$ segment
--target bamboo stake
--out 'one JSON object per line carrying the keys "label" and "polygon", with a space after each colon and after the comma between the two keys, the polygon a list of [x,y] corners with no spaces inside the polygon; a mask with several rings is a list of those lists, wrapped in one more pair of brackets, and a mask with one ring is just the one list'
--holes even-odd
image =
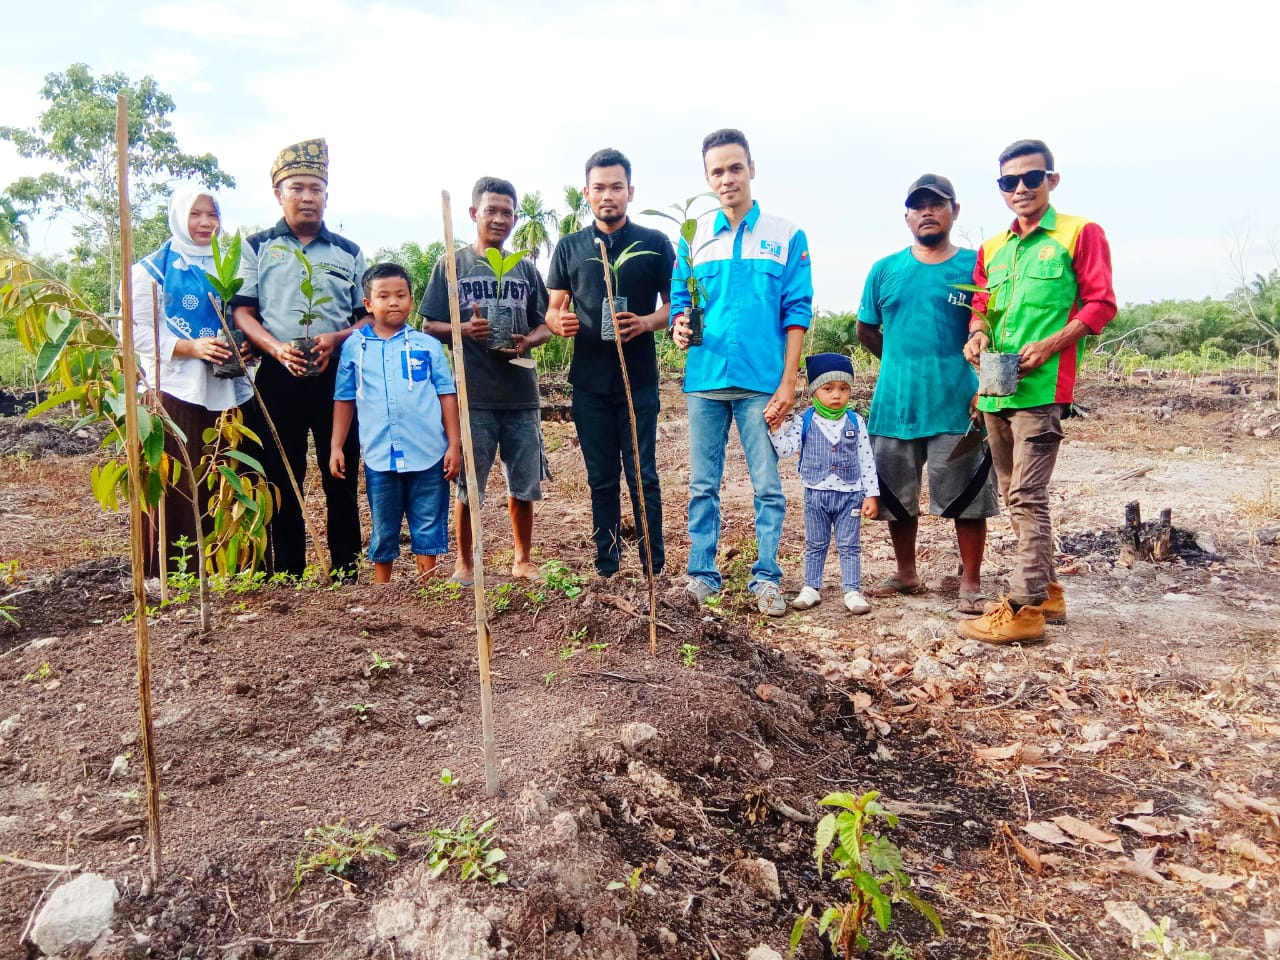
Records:
{"label": "bamboo stake", "polygon": [[[166,501],[168,484],[164,483],[161,487],[156,528],[158,540],[157,544],[160,575],[160,597],[162,606],[168,602],[167,533]],[[154,367],[153,394],[155,405],[161,408],[160,379],[160,346],[158,284],[152,280],[151,289],[153,328]],[[201,521],[197,514],[197,524]]]}
{"label": "bamboo stake", "polygon": [[492,641],[487,619],[483,572],[483,551],[479,496],[471,431],[458,294],[458,281],[452,225],[451,202],[448,191],[442,191],[445,255],[454,364],[459,403],[460,429],[464,459],[473,548],[472,566],[477,646],[480,678],[482,736],[487,796],[497,796],[498,785],[490,674],[490,660]]}
{"label": "bamboo stake", "polygon": [[612,277],[606,245],[603,239],[597,238],[604,274],[608,305],[615,332],[614,342],[620,365],[627,404],[633,452],[636,486],[633,492],[638,500],[644,540],[650,607],[649,621],[650,655],[656,655],[657,606],[655,573],[652,560],[651,539],[644,492],[638,443],[637,421],[621,337],[618,333],[616,314],[613,307],[614,295]]}
{"label": "bamboo stake", "polygon": [[[138,364],[134,348],[132,297],[122,297],[121,319],[130,518],[137,666],[137,684],[140,710],[141,740],[147,791],[150,888],[158,882],[161,865],[160,792],[155,753],[150,682],[149,639],[143,566],[141,457],[137,395]],[[125,94],[117,94],[116,132],[121,252],[121,262],[132,263],[132,237],[128,190],[128,113]]]}

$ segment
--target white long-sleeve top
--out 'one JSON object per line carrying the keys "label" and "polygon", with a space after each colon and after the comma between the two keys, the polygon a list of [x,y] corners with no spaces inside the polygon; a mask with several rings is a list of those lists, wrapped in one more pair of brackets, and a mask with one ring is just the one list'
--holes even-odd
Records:
{"label": "white long-sleeve top", "polygon": [[[162,392],[210,410],[219,411],[241,405],[252,396],[252,388],[245,377],[221,379],[214,376],[212,367],[199,358],[175,356],[174,351],[178,338],[169,327],[164,312],[164,292],[143,266],[134,263],[131,272],[131,290],[133,307],[134,341],[142,376],[149,387],[155,387],[157,349],[160,359],[159,388]],[[188,257],[189,262],[198,269],[212,269],[212,258]],[[159,313],[158,324],[153,305]]]}

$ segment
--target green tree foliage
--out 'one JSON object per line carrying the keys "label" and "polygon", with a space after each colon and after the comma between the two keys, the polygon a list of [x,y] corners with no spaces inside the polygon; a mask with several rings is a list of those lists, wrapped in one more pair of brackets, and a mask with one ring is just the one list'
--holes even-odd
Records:
{"label": "green tree foliage", "polygon": [[43,214],[74,216],[77,239],[104,254],[107,262],[106,307],[112,310],[118,297],[119,255],[119,199],[116,178],[115,116],[117,94],[124,93],[128,99],[130,188],[131,205],[141,219],[167,198],[170,180],[189,179],[213,188],[234,186],[234,179],[222,172],[212,154],[195,155],[180,151],[168,118],[176,106],[149,75],[136,84],[121,72],[95,77],[84,63],[75,63],[64,72],[47,74],[41,96],[48,104],[34,129],[0,126],[0,139],[12,143],[22,157],[49,161],[60,170],[20,178],[6,189],[9,196]]}
{"label": "green tree foliage", "polygon": [[564,196],[565,212],[559,215],[559,232],[562,237],[578,231],[591,220],[591,213],[585,194],[578,188],[567,184],[564,188]]}
{"label": "green tree foliage", "polygon": [[1121,349],[1153,357],[1163,357],[1187,351],[1198,352],[1205,347],[1219,350],[1233,356],[1244,350],[1256,347],[1261,339],[1258,330],[1241,310],[1229,302],[1206,298],[1199,301],[1164,301],[1124,306],[1096,340],[1092,351],[1103,354],[1117,354]]}
{"label": "green tree foliage", "polygon": [[6,195],[0,194],[0,247],[25,248],[29,242],[28,224],[24,221],[30,220],[30,211],[15,204],[12,198]]}
{"label": "green tree foliage", "polygon": [[554,211],[545,207],[539,190],[523,195],[517,210],[517,225],[512,236],[513,245],[517,251],[527,251],[535,263],[540,253],[544,248],[549,254],[553,249],[552,232],[556,230],[559,218]]}
{"label": "green tree foliage", "polygon": [[416,300],[420,303],[430,277],[436,263],[444,253],[445,247],[443,241],[434,241],[424,247],[415,242],[406,242],[397,247],[384,247],[376,250],[369,264],[385,262],[398,264],[408,272],[412,280],[412,292]]}

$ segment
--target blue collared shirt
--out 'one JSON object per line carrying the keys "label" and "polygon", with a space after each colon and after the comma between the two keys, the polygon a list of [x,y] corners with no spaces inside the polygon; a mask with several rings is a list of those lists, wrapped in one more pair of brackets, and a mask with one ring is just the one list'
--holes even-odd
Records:
{"label": "blue collared shirt", "polygon": [[703,344],[688,350],[684,390],[690,392],[738,388],[766,394],[775,391],[782,380],[787,327],[808,328],[812,315],[812,281],[807,239],[802,229],[779,217],[763,214],[756,202],[735,231],[731,230],[725,211],[719,211],[712,222],[701,221],[691,245],[680,239],[672,282],[671,317],[686,313],[690,305],[688,255],[693,249],[693,276],[705,288]]}
{"label": "blue collared shirt", "polygon": [[406,326],[390,339],[381,339],[370,324],[357,329],[344,343],[336,376],[335,400],[355,400],[362,456],[367,467],[378,472],[412,472],[428,469],[441,460],[448,447],[438,396],[457,393],[440,341]]}

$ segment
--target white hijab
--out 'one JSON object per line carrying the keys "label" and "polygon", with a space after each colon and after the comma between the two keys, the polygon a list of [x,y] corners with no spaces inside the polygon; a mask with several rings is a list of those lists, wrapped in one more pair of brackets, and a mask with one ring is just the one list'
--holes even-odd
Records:
{"label": "white hijab", "polygon": [[172,237],[171,248],[188,257],[212,257],[212,248],[210,244],[199,245],[194,242],[189,231],[189,218],[193,207],[200,197],[209,197],[220,216],[220,206],[217,196],[207,188],[192,184],[184,184],[176,189],[170,200],[168,216],[169,225]]}

